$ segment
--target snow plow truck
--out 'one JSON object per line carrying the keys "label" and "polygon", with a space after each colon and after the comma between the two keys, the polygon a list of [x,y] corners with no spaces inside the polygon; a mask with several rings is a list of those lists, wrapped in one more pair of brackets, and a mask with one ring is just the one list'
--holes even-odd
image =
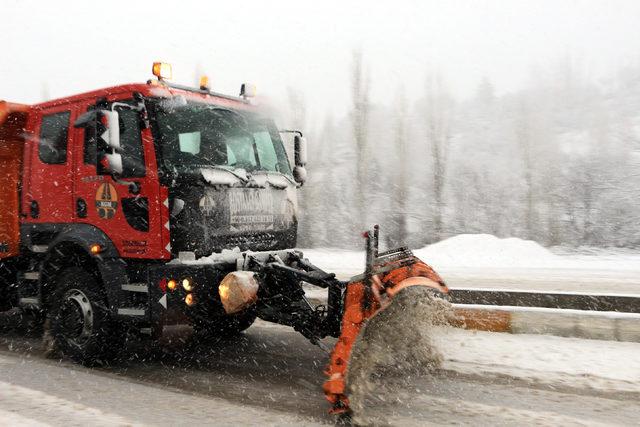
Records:
{"label": "snow plow truck", "polygon": [[[0,311],[18,310],[38,315],[60,353],[81,364],[103,363],[120,350],[124,337],[151,340],[161,337],[165,325],[191,324],[196,338],[240,333],[258,318],[292,327],[318,346],[324,337],[338,338],[326,370],[325,394],[334,413],[349,412],[349,399],[345,383],[352,347],[365,321],[380,312],[405,287],[425,286],[442,295],[449,291],[439,275],[405,248],[378,252],[378,227],[364,234],[367,248],[364,273],[345,282],[311,264],[296,247],[298,190],[306,180],[306,141],[300,131],[281,131],[256,105],[253,86],[244,83],[238,97],[211,92],[205,79],[195,89],[170,82],[170,64],[153,63],[154,78],[145,83],[121,85],[31,105],[0,102]],[[313,306],[305,297],[303,285],[327,289],[326,305]],[[290,150],[285,149],[285,138],[292,142]]]}

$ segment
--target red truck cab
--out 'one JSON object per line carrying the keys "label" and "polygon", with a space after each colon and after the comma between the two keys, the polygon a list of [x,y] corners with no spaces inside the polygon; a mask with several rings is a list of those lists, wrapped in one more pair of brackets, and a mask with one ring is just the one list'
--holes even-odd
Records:
{"label": "red truck cab", "polygon": [[[226,250],[281,251],[295,247],[297,227],[297,189],[304,180],[304,140],[299,132],[295,134],[295,168],[291,166],[278,128],[251,100],[250,86],[244,84],[239,98],[211,92],[207,87],[191,88],[169,83],[165,78],[166,65],[153,66],[158,80],[112,87],[32,105],[0,103],[0,200],[5,208],[0,214],[0,308],[8,309],[15,306],[36,311],[49,320],[53,334],[71,356],[79,360],[91,359],[102,352],[101,335],[93,329],[99,324],[135,325],[135,330],[152,336],[168,322],[201,320],[200,325],[229,323],[219,301],[206,301],[207,287],[215,289],[232,267],[209,262],[206,267],[185,266],[179,259],[193,260]],[[247,327],[256,315],[249,313],[245,319],[235,315],[230,329]],[[97,314],[95,299],[104,302],[104,311]]]}

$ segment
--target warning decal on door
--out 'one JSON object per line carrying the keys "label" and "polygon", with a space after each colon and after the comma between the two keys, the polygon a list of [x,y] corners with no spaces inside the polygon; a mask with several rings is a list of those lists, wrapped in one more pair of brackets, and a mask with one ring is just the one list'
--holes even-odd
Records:
{"label": "warning decal on door", "polygon": [[111,183],[104,183],[98,187],[96,194],[96,206],[99,216],[104,219],[109,219],[113,218],[117,209],[118,202],[118,197],[116,189]]}

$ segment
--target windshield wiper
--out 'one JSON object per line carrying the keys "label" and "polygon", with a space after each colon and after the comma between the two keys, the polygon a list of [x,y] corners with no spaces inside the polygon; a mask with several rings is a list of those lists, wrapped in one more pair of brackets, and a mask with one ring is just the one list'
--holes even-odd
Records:
{"label": "windshield wiper", "polygon": [[239,173],[232,169],[227,168],[227,167],[216,165],[196,165],[196,167],[198,167],[202,169],[207,169],[222,170],[227,172],[238,178],[241,182],[245,183],[245,184],[249,182],[249,178],[246,174],[246,172],[244,175]]}
{"label": "windshield wiper", "polygon": [[297,183],[290,177],[286,174],[282,172],[278,171],[273,171],[262,169],[258,170],[255,170],[251,172],[252,175],[263,174],[267,175],[267,177],[272,174],[274,174],[277,176],[281,176],[285,178],[290,182],[295,185],[297,185]]}

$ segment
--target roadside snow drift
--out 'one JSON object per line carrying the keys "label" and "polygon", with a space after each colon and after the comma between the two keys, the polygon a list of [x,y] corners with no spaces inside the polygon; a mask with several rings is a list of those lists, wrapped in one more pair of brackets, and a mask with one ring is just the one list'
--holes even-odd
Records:
{"label": "roadside snow drift", "polygon": [[561,258],[535,242],[516,238],[507,238],[503,239],[487,234],[461,234],[415,251],[416,255],[435,266],[494,267],[506,268],[515,267],[541,267],[556,266],[561,262]]}
{"label": "roadside snow drift", "polygon": [[[413,251],[417,256],[435,268],[460,267],[495,267],[500,268],[523,267],[554,267],[562,265],[563,257],[556,255],[536,242],[514,238],[501,239],[492,235],[484,234],[462,234]],[[359,272],[363,270],[365,259],[364,252],[325,248],[318,249],[303,249],[305,256],[315,264],[330,271],[350,271]]]}
{"label": "roadside snow drift", "polygon": [[[583,248],[578,252],[560,248],[554,248],[554,252],[533,241],[516,238],[500,238],[487,234],[461,234],[413,251],[417,256],[437,270],[453,270],[466,269],[487,270],[492,269],[497,270],[554,269],[565,270],[569,269],[591,271],[597,270],[616,271],[640,271],[640,253],[627,250]],[[327,248],[303,249],[304,254],[311,262],[328,271],[353,275],[361,273],[364,269],[365,257],[364,252]]]}

